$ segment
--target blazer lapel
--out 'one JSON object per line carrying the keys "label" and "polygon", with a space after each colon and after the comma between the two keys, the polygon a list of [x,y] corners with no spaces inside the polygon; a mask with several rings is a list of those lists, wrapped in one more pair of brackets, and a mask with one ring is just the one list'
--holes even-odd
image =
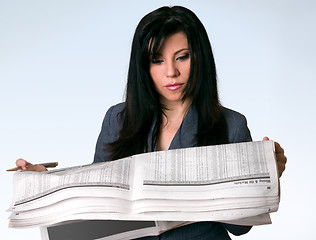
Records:
{"label": "blazer lapel", "polygon": [[[194,106],[191,105],[182,123],[174,137],[169,147],[169,150],[174,149],[193,147],[197,146],[197,143],[195,137],[197,132],[198,124],[198,117],[197,112]],[[156,123],[157,119],[157,117],[155,117],[148,137],[148,152],[157,151],[157,147],[156,145],[154,149],[151,148],[151,142],[152,140],[154,127]]]}
{"label": "blazer lapel", "polygon": [[169,151],[171,149],[185,148],[198,146],[195,137],[197,132],[198,122],[198,116],[195,107],[191,105],[180,127],[174,137],[169,147]]}

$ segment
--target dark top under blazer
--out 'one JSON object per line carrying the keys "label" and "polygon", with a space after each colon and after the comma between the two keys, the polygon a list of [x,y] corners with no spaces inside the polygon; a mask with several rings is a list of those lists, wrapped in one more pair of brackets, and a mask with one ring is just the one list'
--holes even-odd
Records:
{"label": "dark top under blazer", "polygon": [[[212,222],[198,222],[196,223],[181,227],[164,233],[157,237],[147,237],[141,239],[163,239],[167,240],[184,239],[218,239],[222,240],[230,239],[227,230],[235,235],[240,235],[248,232],[251,227],[242,226]],[[124,107],[124,103],[120,103],[110,108],[107,112],[104,118],[101,131],[97,141],[95,154],[94,158],[94,162],[102,162],[110,160],[109,153],[104,151],[105,144],[115,141],[118,138],[121,127],[120,114]],[[193,106],[191,106],[180,127],[174,137],[170,145],[169,149],[174,149],[192,147],[198,146],[195,140],[195,136],[197,132],[198,118],[197,112]],[[246,118],[241,114],[230,109],[224,108],[224,116],[227,122],[228,140],[229,143],[234,143],[252,141],[252,139],[247,124]],[[152,133],[155,122],[153,122],[151,131],[148,138],[148,146],[150,148],[151,144]],[[149,149],[149,151],[155,151],[156,149]]]}

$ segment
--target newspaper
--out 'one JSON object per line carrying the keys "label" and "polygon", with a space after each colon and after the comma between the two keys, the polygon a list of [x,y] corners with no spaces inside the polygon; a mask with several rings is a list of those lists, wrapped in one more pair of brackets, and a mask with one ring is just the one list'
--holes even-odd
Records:
{"label": "newspaper", "polygon": [[92,220],[155,221],[158,227],[157,234],[174,227],[176,221],[186,224],[198,221],[217,221],[242,225],[254,225],[271,223],[269,213],[277,211],[279,203],[279,180],[275,161],[274,142],[270,141],[251,142],[188,148],[140,154],[114,161],[53,170],[46,172],[16,172],[14,176],[14,198],[10,209],[11,213],[9,226],[14,228],[44,226],[48,226],[78,220]]}

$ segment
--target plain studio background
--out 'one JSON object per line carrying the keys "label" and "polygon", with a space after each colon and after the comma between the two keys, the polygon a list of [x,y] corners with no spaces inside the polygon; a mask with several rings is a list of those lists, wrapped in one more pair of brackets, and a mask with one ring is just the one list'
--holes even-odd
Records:
{"label": "plain studio background", "polygon": [[40,239],[39,229],[8,229],[7,210],[10,206],[13,194],[12,174],[4,171],[14,166],[15,159],[22,157],[34,163],[58,161],[60,167],[92,163],[95,144],[105,112],[110,106],[123,100],[132,37],[137,23],[147,13],[163,5],[183,5],[193,10],[205,25],[211,41],[217,65],[220,94],[223,105],[243,113],[246,117],[254,140],[261,140],[265,135],[280,142],[289,160],[286,171],[281,179],[281,204],[278,212],[272,214],[273,224],[254,228],[239,239],[310,239],[314,237],[315,190],[313,179],[316,152],[313,139],[315,134],[315,79],[316,6],[314,1],[269,0],[157,1],[109,1],[101,0],[9,1],[1,0],[0,5],[0,120],[1,198],[1,234],[8,239]]}

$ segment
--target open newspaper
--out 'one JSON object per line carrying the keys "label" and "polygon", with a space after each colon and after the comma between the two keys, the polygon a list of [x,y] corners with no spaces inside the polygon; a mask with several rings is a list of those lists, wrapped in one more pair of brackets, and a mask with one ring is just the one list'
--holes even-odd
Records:
{"label": "open newspaper", "polygon": [[279,186],[273,141],[251,142],[179,149],[140,154],[114,161],[53,170],[45,172],[29,172],[19,171],[14,174],[14,198],[10,209],[11,213],[9,226],[15,228],[42,226],[50,226],[80,220],[118,220],[122,222],[135,221],[146,223],[155,222],[153,226],[147,226],[148,232],[141,227],[128,231],[130,235],[123,233],[119,233],[116,239],[155,235],[172,228],[198,221],[217,221],[242,225],[254,225],[271,223],[269,213],[277,211],[279,203]]}

